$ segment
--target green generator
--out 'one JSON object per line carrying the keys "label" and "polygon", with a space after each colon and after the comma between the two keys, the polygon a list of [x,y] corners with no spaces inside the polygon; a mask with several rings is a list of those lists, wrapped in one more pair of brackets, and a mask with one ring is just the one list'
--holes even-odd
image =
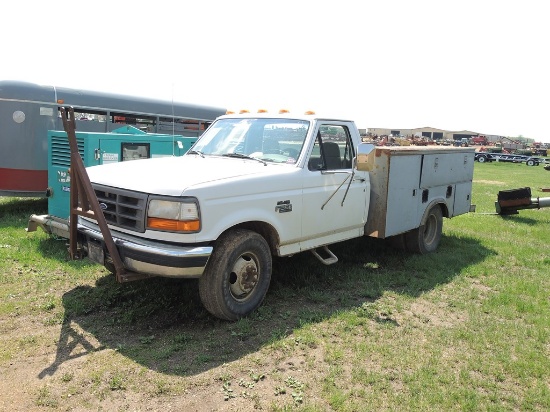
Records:
{"label": "green generator", "polygon": [[[184,137],[180,135],[158,134],[148,133],[130,125],[126,125],[108,133],[84,132],[76,132],[76,138],[79,151],[85,167],[110,163],[168,156],[180,156],[186,153],[198,137]],[[70,214],[70,178],[69,174],[70,160],[70,148],[66,131],[49,131],[48,132],[48,186],[47,190],[48,204],[48,215],[32,215],[29,221],[28,231],[35,231],[37,226],[41,226],[46,232],[68,238],[68,221]]]}

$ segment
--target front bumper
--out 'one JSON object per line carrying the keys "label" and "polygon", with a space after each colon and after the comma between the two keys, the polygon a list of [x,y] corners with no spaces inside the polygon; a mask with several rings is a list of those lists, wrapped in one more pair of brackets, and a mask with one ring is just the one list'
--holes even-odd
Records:
{"label": "front bumper", "polygon": [[[147,240],[115,231],[110,231],[125,268],[130,271],[148,275],[178,278],[197,278],[201,276],[212,252],[213,248],[209,246],[196,245],[182,246],[172,243],[165,243]],[[103,265],[110,260],[103,236],[97,225],[85,221],[77,225],[79,246],[87,253],[89,259]]]}

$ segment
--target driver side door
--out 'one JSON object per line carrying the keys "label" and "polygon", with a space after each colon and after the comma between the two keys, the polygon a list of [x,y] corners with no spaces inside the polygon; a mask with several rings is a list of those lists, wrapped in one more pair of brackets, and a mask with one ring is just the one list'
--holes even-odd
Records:
{"label": "driver side door", "polygon": [[304,169],[303,188],[302,233],[301,249],[305,250],[322,245],[363,235],[370,190],[367,172],[354,170],[353,165],[356,154],[350,130],[345,122],[322,123],[317,131],[317,136],[309,156],[309,161]]}

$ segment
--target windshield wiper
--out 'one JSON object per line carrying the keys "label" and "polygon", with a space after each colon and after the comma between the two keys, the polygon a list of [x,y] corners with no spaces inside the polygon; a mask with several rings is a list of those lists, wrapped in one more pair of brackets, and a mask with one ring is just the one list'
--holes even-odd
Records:
{"label": "windshield wiper", "polygon": [[205,157],[203,153],[199,151],[193,150],[192,150],[187,153],[189,154],[197,154],[201,157],[203,158]]}
{"label": "windshield wiper", "polygon": [[246,155],[239,153],[226,153],[221,156],[239,158],[244,159],[248,159],[255,160],[265,165],[264,166],[268,165],[267,164],[264,160]]}

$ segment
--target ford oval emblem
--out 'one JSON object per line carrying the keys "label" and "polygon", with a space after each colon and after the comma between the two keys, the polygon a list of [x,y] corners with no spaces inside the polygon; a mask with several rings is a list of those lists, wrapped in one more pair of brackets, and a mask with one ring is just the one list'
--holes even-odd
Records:
{"label": "ford oval emblem", "polygon": [[106,210],[108,209],[108,205],[104,203],[99,203],[99,205],[102,210]]}

